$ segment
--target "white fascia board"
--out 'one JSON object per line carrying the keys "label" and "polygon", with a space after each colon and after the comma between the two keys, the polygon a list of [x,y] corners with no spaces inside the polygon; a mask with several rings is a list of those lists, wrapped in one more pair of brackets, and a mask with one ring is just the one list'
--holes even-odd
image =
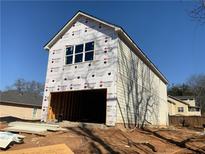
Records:
{"label": "white fascia board", "polygon": [[184,104],[188,106],[191,106],[189,104],[183,101],[178,99],[175,97],[168,95],[168,99],[172,100],[172,99],[179,102],[180,103]]}
{"label": "white fascia board", "polygon": [[112,24],[110,24],[101,20],[94,17],[86,14],[82,12],[79,12],[80,14],[81,15],[96,21],[103,24],[107,26],[115,29],[116,28],[120,28],[118,27],[117,27]]}
{"label": "white fascia board", "polygon": [[44,46],[45,51],[46,50],[50,50],[50,47],[49,47],[54,41],[55,43],[55,40],[59,39],[59,38],[63,32],[67,29],[67,26],[68,28],[70,24],[73,23],[73,22],[80,13],[79,11],[78,13],[63,27],[49,42]]}
{"label": "white fascia board", "polygon": [[146,56],[141,50],[132,40],[124,31],[122,28],[115,28],[115,29],[118,34],[123,34],[121,35],[117,35],[122,38],[122,37],[130,43],[132,44],[130,45],[133,45],[136,50],[135,51],[136,53],[140,55],[140,57],[145,63],[149,65],[150,68],[151,66],[151,68],[165,84],[168,84],[168,81],[164,76],[154,65]]}
{"label": "white fascia board", "polygon": [[82,12],[78,12],[63,28],[44,46],[45,51],[46,50],[50,50],[50,45],[51,47],[53,43],[54,45],[54,42],[60,38],[62,34],[66,33],[65,32],[68,28],[68,27],[72,26],[72,23],[74,23],[76,19],[80,16],[84,16],[85,17],[93,20],[105,25],[110,27],[114,29],[117,28],[119,28],[113,25],[103,21],[92,16],[86,14]]}

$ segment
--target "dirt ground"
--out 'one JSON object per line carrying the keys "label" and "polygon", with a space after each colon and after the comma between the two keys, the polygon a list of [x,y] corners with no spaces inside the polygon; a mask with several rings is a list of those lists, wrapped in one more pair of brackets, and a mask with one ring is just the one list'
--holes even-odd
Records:
{"label": "dirt ground", "polygon": [[[43,146],[64,143],[76,154],[90,153],[101,154],[113,153],[132,154],[150,154],[154,153],[159,154],[186,154],[205,153],[205,135],[199,135],[199,132],[192,130],[184,128],[158,129],[148,129],[146,130],[136,129],[133,131],[124,129],[114,128],[100,129],[102,128],[91,128],[71,127],[65,132],[50,132],[45,136],[38,136],[38,135],[22,133],[22,135],[26,136],[23,144],[15,144],[8,149],[7,151],[26,148]],[[1,126],[2,129],[5,126]]]}

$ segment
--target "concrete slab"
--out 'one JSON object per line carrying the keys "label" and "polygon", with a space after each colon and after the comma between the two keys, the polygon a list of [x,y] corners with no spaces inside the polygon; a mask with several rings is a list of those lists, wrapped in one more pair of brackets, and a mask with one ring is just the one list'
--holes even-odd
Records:
{"label": "concrete slab", "polygon": [[58,131],[63,130],[61,131],[66,130],[62,128],[58,125],[52,124],[39,123],[23,122],[12,122],[10,123],[9,123],[7,128],[3,129],[4,131],[17,132],[31,133],[34,134],[43,135],[48,131]]}

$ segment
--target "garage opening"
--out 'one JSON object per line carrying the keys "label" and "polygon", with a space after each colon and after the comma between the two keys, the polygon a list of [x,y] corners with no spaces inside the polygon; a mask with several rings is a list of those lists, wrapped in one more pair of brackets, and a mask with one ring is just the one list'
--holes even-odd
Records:
{"label": "garage opening", "polygon": [[99,90],[85,90],[79,91],[59,92],[51,93],[50,107],[49,110],[48,119],[52,120],[56,120],[59,119],[77,122],[81,122],[100,123],[105,123],[106,111],[106,98],[107,90],[105,89],[101,89]]}

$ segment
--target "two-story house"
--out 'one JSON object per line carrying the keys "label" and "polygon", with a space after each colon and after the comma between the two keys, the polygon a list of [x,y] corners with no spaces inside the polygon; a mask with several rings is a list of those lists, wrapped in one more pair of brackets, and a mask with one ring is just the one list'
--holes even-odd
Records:
{"label": "two-story house", "polygon": [[102,123],[108,126],[114,126],[117,124],[123,124],[129,126],[139,124],[168,125],[167,85],[168,81],[163,75],[121,27],[109,23],[87,14],[79,11],[66,24],[44,47],[48,52],[49,56],[43,102],[41,120],[46,122],[55,120],[59,118],[64,120],[82,122]]}

